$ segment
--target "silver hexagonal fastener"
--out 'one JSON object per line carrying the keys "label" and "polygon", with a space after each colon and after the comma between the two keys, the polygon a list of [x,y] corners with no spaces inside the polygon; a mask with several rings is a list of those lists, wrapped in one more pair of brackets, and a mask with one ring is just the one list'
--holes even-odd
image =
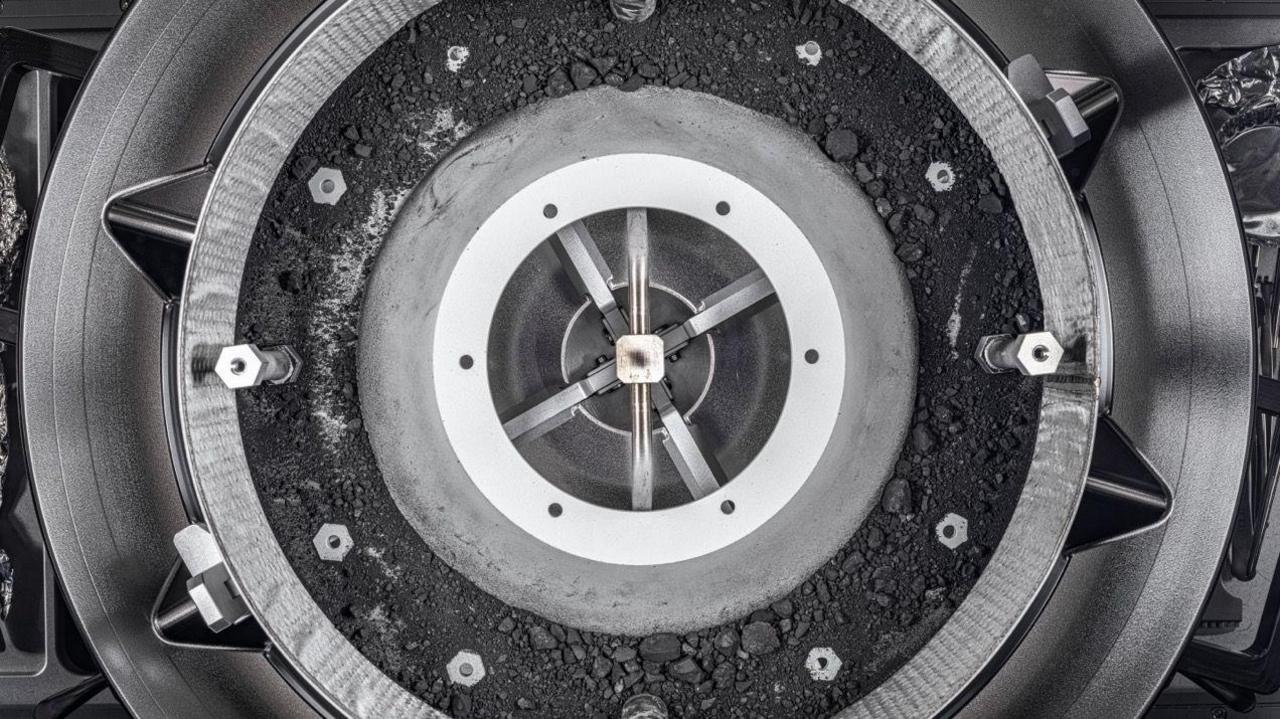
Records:
{"label": "silver hexagonal fastener", "polygon": [[934,190],[939,193],[950,191],[954,186],[957,179],[955,171],[949,163],[942,161],[935,161],[931,163],[926,172],[926,178]]}
{"label": "silver hexagonal fastener", "polygon": [[467,650],[462,650],[447,664],[447,671],[450,681],[454,684],[469,687],[473,686],[485,678],[486,672],[481,656],[474,652]]}
{"label": "silver hexagonal fastener", "polygon": [[336,205],[348,189],[341,171],[335,168],[321,167],[315,173],[308,183],[314,202],[321,204]]}
{"label": "silver hexagonal fastener", "polygon": [[834,650],[829,647],[815,647],[809,653],[805,663],[806,668],[814,680],[829,682],[835,680],[842,666],[842,661]]}
{"label": "silver hexagonal fastener", "polygon": [[936,525],[935,532],[939,542],[954,551],[967,542],[968,538],[968,521],[963,517],[954,513],[949,513]]}
{"label": "silver hexagonal fastener", "polygon": [[215,366],[215,372],[229,389],[243,389],[268,384],[276,385],[292,382],[301,371],[301,359],[293,349],[287,346],[260,348],[252,343],[227,347],[223,349]]}
{"label": "silver hexagonal fastener", "polygon": [[341,524],[327,523],[322,526],[313,539],[313,544],[320,558],[325,561],[336,562],[342,562],[354,546],[354,542],[347,527]]}
{"label": "silver hexagonal fastener", "polygon": [[984,337],[979,341],[975,356],[980,365],[988,372],[993,374],[1017,371],[1026,376],[1042,376],[1056,373],[1064,354],[1064,349],[1050,332],[1036,332],[1020,335],[997,335]]}
{"label": "silver hexagonal fastener", "polygon": [[213,537],[204,526],[192,524],[178,532],[173,538],[173,542],[188,572],[191,576],[186,585],[189,596],[201,617],[213,632],[221,633],[251,616],[238,588],[227,571],[220,551]]}

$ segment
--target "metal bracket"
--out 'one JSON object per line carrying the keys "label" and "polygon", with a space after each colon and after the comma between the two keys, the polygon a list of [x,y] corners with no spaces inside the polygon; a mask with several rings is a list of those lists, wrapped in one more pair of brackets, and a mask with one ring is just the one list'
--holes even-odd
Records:
{"label": "metal bracket", "polygon": [[1173,506],[1173,493],[1169,486],[1109,416],[1103,415],[1098,421],[1091,464],[1084,495],[1064,551],[1071,554],[1133,536],[1160,526],[1166,521]]}
{"label": "metal bracket", "polygon": [[[186,583],[186,588],[194,608],[204,622],[216,635],[250,618],[251,614],[241,596],[241,592],[230,577],[221,553],[212,535],[202,525],[192,524],[176,534],[174,540],[183,564],[190,576]],[[190,614],[189,606],[185,611]]]}
{"label": "metal bracket", "polygon": [[115,194],[104,206],[103,227],[130,261],[162,297],[171,301],[178,298],[182,290],[189,253],[195,238],[197,219],[213,178],[213,168],[204,166],[142,184]]}
{"label": "metal bracket", "polygon": [[192,649],[206,649],[236,651],[265,651],[268,644],[267,637],[254,618],[249,618],[221,632],[214,632],[206,622],[185,587],[191,578],[182,560],[177,558],[153,605],[150,618],[153,631],[160,640],[167,644]]}
{"label": "metal bracket", "polygon": [[1123,111],[1123,101],[1118,84],[1108,78],[1067,71],[1045,71],[1033,55],[1025,55],[1010,62],[1007,72],[1009,80],[1041,126],[1074,191],[1080,194],[1087,184],[1107,141],[1110,137]]}

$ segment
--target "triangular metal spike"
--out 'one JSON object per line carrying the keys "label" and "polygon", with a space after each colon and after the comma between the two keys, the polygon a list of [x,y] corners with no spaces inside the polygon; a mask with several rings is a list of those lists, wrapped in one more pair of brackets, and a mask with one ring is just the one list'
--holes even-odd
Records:
{"label": "triangular metal spike", "polygon": [[1164,524],[1173,506],[1173,494],[1169,486],[1110,417],[1105,415],[1098,420],[1093,453],[1085,493],[1067,542],[1066,553],[1073,553],[1133,536]]}
{"label": "triangular metal spike", "polygon": [[144,276],[162,297],[171,301],[181,295],[190,248],[194,240],[198,217],[213,176],[212,167],[201,167],[131,188],[112,197],[104,209],[104,225],[108,233],[130,261]]}

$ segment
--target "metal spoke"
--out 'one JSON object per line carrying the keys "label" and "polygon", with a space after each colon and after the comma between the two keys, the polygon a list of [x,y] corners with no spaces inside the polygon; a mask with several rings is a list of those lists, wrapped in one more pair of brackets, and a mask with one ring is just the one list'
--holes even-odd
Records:
{"label": "metal spoke", "polygon": [[[702,303],[703,309],[681,325],[659,333],[664,342],[664,353],[668,356],[680,350],[692,340],[729,320],[776,298],[772,285],[761,271],[755,271],[710,296]],[[544,432],[558,426],[559,422],[552,424],[553,420],[563,421],[567,412],[590,397],[617,389],[621,385],[617,373],[616,360],[611,359],[597,368],[585,379],[570,385],[505,422],[504,427],[509,438],[513,441],[540,429]]]}
{"label": "metal spoke", "polygon": [[603,316],[606,327],[611,336],[615,339],[627,333],[628,325],[614,297],[612,287],[612,274],[597,245],[583,222],[578,221],[558,231],[556,249],[566,271],[577,288],[587,296]]}
{"label": "metal spoke", "polygon": [[559,391],[505,422],[503,426],[508,437],[514,441],[538,430],[548,431],[558,425],[546,426],[555,420],[564,418],[564,415],[585,400],[619,385],[615,362],[611,361],[600,367],[586,378]]}
{"label": "metal spoke", "polygon": [[666,433],[664,445],[687,488],[695,500],[708,496],[720,488],[719,477],[721,473],[715,459],[705,453],[673,402],[668,389],[661,385],[654,394],[653,400]]}
{"label": "metal spoke", "polygon": [[667,354],[675,351],[685,344],[742,314],[762,306],[763,302],[776,300],[776,291],[763,271],[757,269],[706,298],[697,313],[672,331],[662,334]]}
{"label": "metal spoke", "polygon": [[[641,382],[630,386],[632,509],[639,511],[652,510],[654,488],[654,465],[652,453],[652,427],[651,384]],[[650,333],[649,280],[649,233],[647,209],[629,209],[627,215],[627,249],[628,255],[630,330],[632,335],[646,335]]]}

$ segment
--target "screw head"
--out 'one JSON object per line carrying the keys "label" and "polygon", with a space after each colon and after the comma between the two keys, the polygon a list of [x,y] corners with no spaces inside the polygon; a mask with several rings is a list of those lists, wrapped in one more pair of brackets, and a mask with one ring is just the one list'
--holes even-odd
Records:
{"label": "screw head", "polygon": [[342,562],[354,546],[354,543],[347,527],[341,524],[327,523],[322,526],[313,538],[313,545],[322,561]]}
{"label": "screw head", "polygon": [[968,521],[963,517],[954,513],[949,513],[936,525],[935,533],[939,542],[954,551],[967,542],[968,538]]}
{"label": "screw head", "polygon": [[470,687],[475,685],[485,678],[486,672],[482,659],[479,654],[468,650],[462,650],[450,660],[446,668],[450,681],[454,684]]}
{"label": "screw head", "polygon": [[341,171],[333,168],[321,167],[315,172],[308,185],[314,201],[319,204],[336,205],[348,189]]}
{"label": "screw head", "polygon": [[834,681],[842,666],[842,661],[833,649],[829,647],[815,647],[809,653],[805,663],[806,668],[814,680],[827,682]]}

